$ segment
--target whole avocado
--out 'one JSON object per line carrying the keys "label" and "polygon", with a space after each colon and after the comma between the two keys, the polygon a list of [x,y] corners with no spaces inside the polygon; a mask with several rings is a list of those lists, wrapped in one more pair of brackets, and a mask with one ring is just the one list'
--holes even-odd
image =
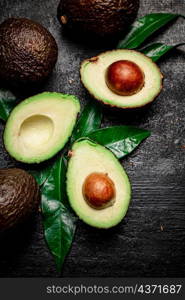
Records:
{"label": "whole avocado", "polygon": [[81,34],[86,34],[86,33],[102,37],[104,37],[112,35],[116,35],[127,30],[128,26],[133,22],[137,14],[139,7],[139,0],[61,0],[58,7],[58,18],[61,24],[66,28],[72,30],[76,32],[77,31]]}
{"label": "whole avocado", "polygon": [[9,169],[0,169],[0,231],[6,230],[20,223],[26,219],[39,205],[40,199],[39,187],[36,182],[32,175],[29,174],[25,171],[21,169],[15,168],[11,168]]}
{"label": "whole avocado", "polygon": [[41,25],[31,20],[24,18],[9,18],[0,24],[0,78],[2,82],[8,83],[8,85],[21,87],[38,84],[47,78],[54,67],[57,60],[58,52],[58,48],[55,40],[48,30]]}

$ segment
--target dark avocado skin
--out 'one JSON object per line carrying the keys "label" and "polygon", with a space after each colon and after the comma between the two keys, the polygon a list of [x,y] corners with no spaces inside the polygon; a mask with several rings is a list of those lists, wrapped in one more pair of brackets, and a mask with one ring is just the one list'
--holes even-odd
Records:
{"label": "dark avocado skin", "polygon": [[0,26],[0,80],[12,86],[21,86],[38,84],[46,79],[51,72],[57,60],[58,52],[58,48],[55,40],[48,30],[41,25],[31,20],[24,18],[9,18],[3,22]]}
{"label": "dark avocado skin", "polygon": [[0,169],[0,232],[8,229],[20,223],[26,219],[33,211],[37,209],[40,201],[40,196],[39,187],[36,182],[32,175],[29,174],[25,171],[21,169],[15,168],[10,169]]}
{"label": "dark avocado skin", "polygon": [[58,9],[58,18],[61,24],[65,27],[71,30],[77,31],[81,34],[84,33],[88,33],[102,37],[113,35],[118,35],[118,34],[127,30],[129,25],[133,22],[137,14],[139,7],[139,0],[61,0]]}

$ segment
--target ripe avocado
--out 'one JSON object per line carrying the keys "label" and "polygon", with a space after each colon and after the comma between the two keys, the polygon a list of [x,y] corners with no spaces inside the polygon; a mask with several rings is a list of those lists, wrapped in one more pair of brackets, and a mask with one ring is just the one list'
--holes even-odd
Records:
{"label": "ripe avocado", "polygon": [[67,189],[70,205],[82,221],[94,227],[101,228],[109,228],[118,224],[124,217],[128,208],[131,196],[131,186],[127,175],[123,168],[112,152],[104,147],[93,142],[87,139],[83,139],[74,143],[71,152],[70,150],[71,157],[69,161],[67,173]]}
{"label": "ripe avocado", "polygon": [[58,18],[63,27],[74,31],[78,31],[80,35],[85,34],[89,34],[103,37],[116,35],[127,30],[128,26],[133,22],[137,14],[139,7],[139,0],[74,0],[61,0],[58,9]]}
{"label": "ripe avocado", "polygon": [[55,155],[58,151],[62,149],[70,136],[76,121],[77,115],[80,109],[79,101],[75,96],[62,94],[60,93],[45,92],[34,96],[23,101],[16,106],[11,113],[6,124],[4,134],[4,143],[6,149],[12,157],[19,161],[27,163],[39,163],[48,159]]}
{"label": "ripe avocado", "polygon": [[39,204],[40,200],[39,186],[37,184],[35,180],[32,176],[22,169],[13,168],[11,169],[0,169],[0,232],[10,228],[15,225],[25,220],[35,210],[36,210]]}
{"label": "ripe avocado", "polygon": [[47,78],[51,72],[57,60],[58,52],[58,48],[55,40],[48,30],[41,25],[31,20],[24,18],[9,18],[0,25],[0,77],[1,81],[13,86],[24,87],[25,83],[28,86],[38,84]]}
{"label": "ripe avocado", "polygon": [[119,50],[114,50],[105,52],[97,56],[82,62],[80,71],[82,83],[89,92],[95,99],[99,100],[105,104],[122,108],[135,108],[143,106],[153,101],[161,91],[162,87],[162,81],[163,77],[157,65],[147,56],[135,50],[129,50],[121,49]]}

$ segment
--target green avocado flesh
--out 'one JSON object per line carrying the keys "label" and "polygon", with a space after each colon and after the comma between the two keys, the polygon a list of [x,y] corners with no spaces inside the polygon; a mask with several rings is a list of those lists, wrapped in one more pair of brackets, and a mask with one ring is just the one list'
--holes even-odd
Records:
{"label": "green avocado flesh", "polygon": [[[70,205],[82,221],[94,227],[101,228],[109,228],[118,224],[124,217],[128,208],[131,196],[131,186],[127,175],[122,166],[113,154],[108,149],[89,140],[78,140],[73,146],[71,152],[71,157],[69,161],[67,175],[67,189]],[[89,175],[95,172],[107,174],[113,182],[115,186],[115,197],[113,205],[100,210],[90,207],[84,198],[82,190],[84,182],[88,175]]]}
{"label": "green avocado flesh", "polygon": [[[153,101],[160,92],[162,88],[162,79],[163,77],[157,65],[148,57],[141,53],[134,50],[129,50],[122,49],[118,50],[108,51],[101,54],[96,57],[83,61],[81,67],[80,73],[82,82],[91,95],[96,99],[101,101],[105,104],[122,108],[134,108],[143,106]],[[145,81],[143,88],[136,94],[129,96],[122,96],[117,94],[110,90],[106,83],[106,72],[108,67],[115,62],[116,62],[121,60],[127,60],[133,62],[138,65],[143,72],[144,73]]]}
{"label": "green avocado flesh", "polygon": [[63,148],[71,134],[76,121],[77,115],[80,110],[79,100],[75,96],[58,93],[46,92],[41,94],[28,98],[16,106],[11,113],[6,124],[4,134],[4,143],[6,149],[12,157],[19,161],[27,163],[39,163],[53,157],[57,152]]}

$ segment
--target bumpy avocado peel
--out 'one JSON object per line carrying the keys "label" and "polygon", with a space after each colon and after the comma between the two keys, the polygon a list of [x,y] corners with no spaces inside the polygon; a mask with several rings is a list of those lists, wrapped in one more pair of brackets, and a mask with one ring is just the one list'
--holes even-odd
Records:
{"label": "bumpy avocado peel", "polygon": [[9,229],[14,226],[22,222],[28,218],[31,214],[33,212],[38,208],[40,201],[40,196],[39,187],[35,180],[33,176],[21,169],[15,168],[9,169],[0,169],[0,231],[3,231]]}
{"label": "bumpy avocado peel", "polygon": [[40,24],[25,18],[9,18],[0,25],[0,79],[9,86],[19,87],[23,89],[26,84],[26,87],[31,87],[39,84],[47,78],[53,69],[57,60],[58,52],[58,48],[54,38],[47,29]]}
{"label": "bumpy avocado peel", "polygon": [[127,30],[128,26],[132,23],[136,16],[139,8],[139,0],[120,0],[122,1],[114,0],[86,0],[82,1],[78,0],[61,0],[58,7],[58,17],[59,21],[63,27],[76,32],[76,31],[81,35],[93,35],[101,37],[106,37],[116,35]]}

